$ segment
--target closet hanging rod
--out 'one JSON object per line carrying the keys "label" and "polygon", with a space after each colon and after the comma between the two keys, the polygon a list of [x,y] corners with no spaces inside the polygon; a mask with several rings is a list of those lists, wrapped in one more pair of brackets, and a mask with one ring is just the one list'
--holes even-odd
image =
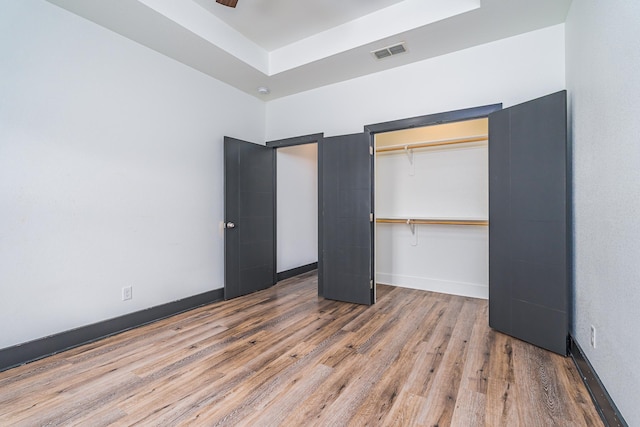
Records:
{"label": "closet hanging rod", "polygon": [[489,136],[485,134],[483,135],[470,136],[461,138],[443,139],[423,142],[419,142],[399,145],[387,146],[376,148],[376,152],[384,152],[420,148],[425,148],[458,144],[487,141]]}
{"label": "closet hanging rod", "polygon": [[389,223],[412,224],[419,224],[442,225],[455,225],[478,226],[488,226],[489,222],[488,220],[460,219],[432,218],[434,219],[413,219],[405,218],[407,219],[397,218],[377,218],[375,223]]}

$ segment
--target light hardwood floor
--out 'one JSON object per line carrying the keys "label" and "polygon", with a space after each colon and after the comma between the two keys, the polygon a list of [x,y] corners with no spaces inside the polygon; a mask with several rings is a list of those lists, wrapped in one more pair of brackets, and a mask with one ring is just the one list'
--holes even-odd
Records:
{"label": "light hardwood floor", "polygon": [[105,425],[302,426],[368,426],[602,426],[601,422],[572,361],[501,334],[487,328],[487,301],[378,285],[378,303],[371,307],[334,302],[316,296],[317,279],[314,272],[282,282],[267,291],[206,306],[23,366],[0,373],[0,426],[80,425],[95,426]]}

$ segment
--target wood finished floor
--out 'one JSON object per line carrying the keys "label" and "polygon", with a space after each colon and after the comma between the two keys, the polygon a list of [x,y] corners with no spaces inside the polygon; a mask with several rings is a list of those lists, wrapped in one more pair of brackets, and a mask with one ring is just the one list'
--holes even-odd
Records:
{"label": "wood finished floor", "polygon": [[87,426],[113,425],[294,426],[413,426],[602,426],[601,422],[572,361],[493,331],[487,327],[487,301],[378,285],[378,303],[370,308],[325,300],[316,296],[317,277],[311,273],[282,282],[267,291],[203,307],[23,366],[0,373],[0,426],[80,425]]}

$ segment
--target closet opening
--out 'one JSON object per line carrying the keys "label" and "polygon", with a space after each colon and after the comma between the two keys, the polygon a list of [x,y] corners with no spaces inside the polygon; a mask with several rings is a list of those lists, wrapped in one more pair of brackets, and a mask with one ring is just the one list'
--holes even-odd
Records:
{"label": "closet opening", "polygon": [[484,117],[375,133],[373,137],[375,152],[374,192],[375,208],[375,279],[377,283],[477,298],[488,298],[488,117]]}

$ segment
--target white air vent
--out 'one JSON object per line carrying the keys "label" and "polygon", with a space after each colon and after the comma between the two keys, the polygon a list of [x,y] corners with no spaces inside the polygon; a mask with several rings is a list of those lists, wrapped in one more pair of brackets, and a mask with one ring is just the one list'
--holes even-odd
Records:
{"label": "white air vent", "polygon": [[408,52],[405,45],[405,41],[397,44],[390,46],[371,52],[374,57],[379,60],[385,58],[403,53]]}

